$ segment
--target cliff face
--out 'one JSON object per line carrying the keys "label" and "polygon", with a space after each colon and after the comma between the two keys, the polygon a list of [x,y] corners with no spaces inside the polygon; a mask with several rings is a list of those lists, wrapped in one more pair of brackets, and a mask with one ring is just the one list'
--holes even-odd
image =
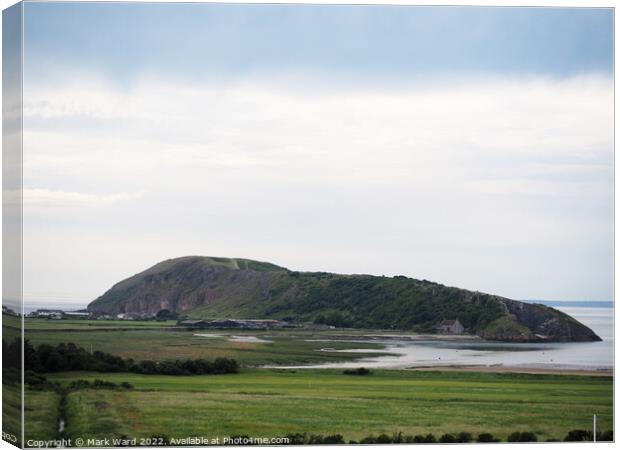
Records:
{"label": "cliff face", "polygon": [[271,318],[295,321],[320,323],[346,327],[411,330],[421,332],[434,332],[436,324],[444,319],[458,319],[468,331],[486,339],[519,342],[550,341],[562,342],[601,340],[594,332],[568,315],[546,306],[520,302],[482,293],[448,287],[432,282],[404,277],[379,277],[367,275],[340,275],[321,272],[294,272],[272,264],[243,259],[215,258],[194,256],[164,261],[143,272],[118,283],[88,306],[90,312],[113,314],[132,312],[156,313],[162,309],[177,311],[196,318],[227,318],[250,319]]}
{"label": "cliff face", "polygon": [[531,304],[505,299],[500,299],[507,314],[495,323],[491,323],[488,328],[480,333],[481,337],[505,341],[521,342],[542,341],[567,342],[598,341],[602,340],[593,331],[570,316],[553,308],[537,304]]}
{"label": "cliff face", "polygon": [[287,270],[271,264],[239,259],[196,257],[183,257],[162,262],[140,273],[118,283],[88,306],[88,311],[111,314],[135,312],[146,313],[156,313],[163,309],[180,312],[189,312],[199,307],[220,303],[233,307],[260,298],[269,292],[268,287],[272,278],[285,274]]}

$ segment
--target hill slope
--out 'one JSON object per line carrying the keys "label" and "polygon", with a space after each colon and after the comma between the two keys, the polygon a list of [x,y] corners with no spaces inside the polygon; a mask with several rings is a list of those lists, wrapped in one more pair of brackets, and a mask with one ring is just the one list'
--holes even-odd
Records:
{"label": "hill slope", "polygon": [[434,332],[436,324],[444,319],[459,319],[469,332],[491,340],[527,342],[534,341],[594,341],[600,339],[594,332],[573,318],[555,309],[537,304],[529,304],[492,295],[445,286],[432,282],[404,277],[382,277],[366,275],[342,275],[320,272],[296,272],[268,263],[242,259],[189,256],[164,261],[140,273],[118,283],[88,306],[88,311],[112,314],[127,312],[156,313],[162,309],[177,311],[196,318],[222,318],[253,319],[270,318],[303,322],[311,322],[346,327],[410,330],[420,332]]}

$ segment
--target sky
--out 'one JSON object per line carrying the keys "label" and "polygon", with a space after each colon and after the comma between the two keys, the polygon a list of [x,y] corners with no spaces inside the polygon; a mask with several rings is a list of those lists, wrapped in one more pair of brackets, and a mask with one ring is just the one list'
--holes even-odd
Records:
{"label": "sky", "polygon": [[186,255],[242,257],[272,262],[296,270],[408,276],[519,299],[564,300],[611,300],[613,295],[613,26],[611,9],[265,5],[27,3],[25,7],[24,80],[24,295],[28,302],[91,301],[117,282],[165,259]]}

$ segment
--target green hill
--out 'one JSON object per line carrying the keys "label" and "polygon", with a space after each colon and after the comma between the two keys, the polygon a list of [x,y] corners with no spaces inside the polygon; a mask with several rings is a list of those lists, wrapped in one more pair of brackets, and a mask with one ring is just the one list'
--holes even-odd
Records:
{"label": "green hill", "polygon": [[434,333],[437,324],[443,319],[457,319],[465,326],[466,331],[493,340],[526,342],[533,341],[592,341],[600,339],[594,332],[568,315],[547,306],[520,302],[492,295],[455,288],[424,280],[411,279],[403,276],[389,277],[365,275],[344,275],[321,272],[295,272],[273,264],[245,259],[189,256],[164,261],[140,273],[118,283],[88,306],[90,312],[112,314],[136,312],[143,313],[156,313],[163,309],[180,312],[194,318],[278,319],[297,322],[308,322],[344,327],[409,330],[417,332]]}

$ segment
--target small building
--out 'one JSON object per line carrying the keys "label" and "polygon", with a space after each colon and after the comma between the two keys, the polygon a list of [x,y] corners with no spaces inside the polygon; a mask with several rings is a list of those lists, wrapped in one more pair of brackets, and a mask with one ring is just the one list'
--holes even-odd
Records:
{"label": "small building", "polygon": [[64,313],[62,310],[44,309],[39,309],[32,312],[27,317],[44,318],[53,319],[58,320],[64,318]]}
{"label": "small building", "polygon": [[121,313],[117,314],[116,318],[122,320],[138,320],[146,318],[145,315],[138,313]]}
{"label": "small building", "polygon": [[465,329],[458,319],[453,320],[443,320],[436,326],[438,333],[445,334],[454,334],[458,335],[463,333]]}
{"label": "small building", "polygon": [[275,320],[229,319],[209,320],[179,320],[176,325],[192,328],[234,329],[262,329],[283,328],[291,326],[287,322],[283,321]]}

